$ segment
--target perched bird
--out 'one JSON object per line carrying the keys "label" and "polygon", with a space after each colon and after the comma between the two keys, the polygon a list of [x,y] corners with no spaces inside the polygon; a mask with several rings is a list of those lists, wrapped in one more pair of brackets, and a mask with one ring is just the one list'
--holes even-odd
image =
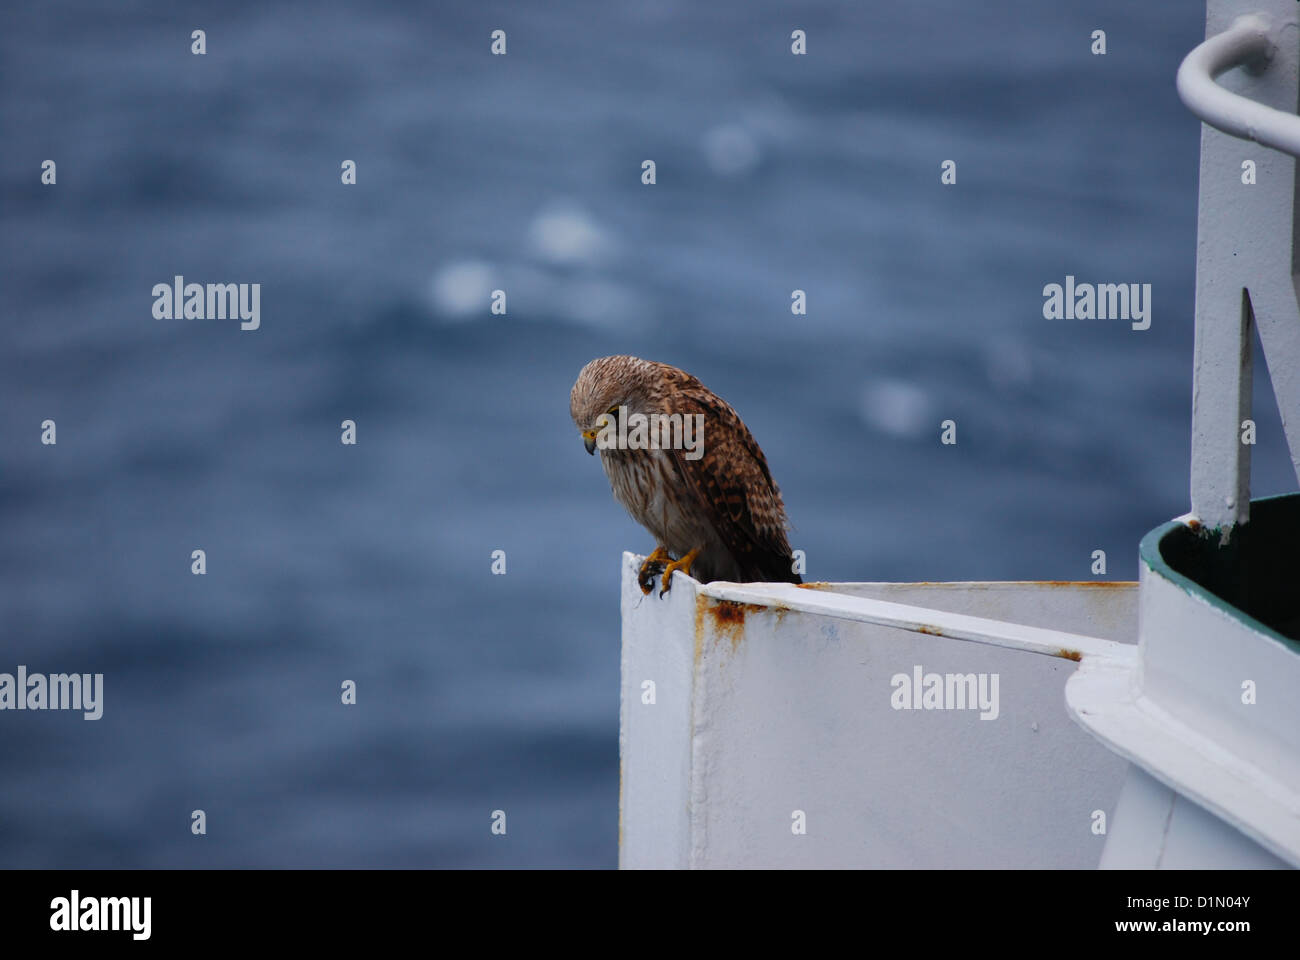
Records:
{"label": "perched bird", "polygon": [[662,570],[662,594],[670,588],[672,574],[678,569],[702,582],[717,580],[740,582],[766,581],[799,583],[786,534],[787,520],[784,505],[763,453],[734,409],[690,374],[667,364],[621,355],[594,359],[582,369],[570,393],[571,415],[591,455],[598,450],[616,499],[652,534],[658,545],[641,567],[639,581],[643,592],[650,593],[654,577]]}

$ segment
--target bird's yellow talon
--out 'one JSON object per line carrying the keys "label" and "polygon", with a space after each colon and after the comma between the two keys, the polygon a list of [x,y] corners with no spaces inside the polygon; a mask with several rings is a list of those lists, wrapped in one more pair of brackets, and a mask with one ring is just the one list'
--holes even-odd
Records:
{"label": "bird's yellow talon", "polygon": [[658,545],[653,552],[645,558],[638,574],[638,583],[643,593],[648,595],[653,588],[653,581],[665,564],[671,561],[671,557],[665,547]]}
{"label": "bird's yellow talon", "polygon": [[678,570],[689,575],[691,565],[699,553],[701,548],[696,547],[678,560],[669,562],[665,568],[662,579],[662,588],[659,594],[660,598],[669,590],[673,573]]}

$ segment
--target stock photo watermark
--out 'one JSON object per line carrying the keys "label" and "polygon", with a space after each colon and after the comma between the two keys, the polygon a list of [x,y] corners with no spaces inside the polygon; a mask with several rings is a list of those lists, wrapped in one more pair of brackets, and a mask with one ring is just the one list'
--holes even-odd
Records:
{"label": "stock photo watermark", "polygon": [[103,711],[103,674],[46,674],[36,673],[28,674],[26,665],[18,665],[16,674],[0,673],[0,710],[82,710],[85,720],[99,720]]}
{"label": "stock photo watermark", "polygon": [[1043,319],[1087,319],[1131,321],[1131,329],[1140,331],[1150,329],[1152,284],[1076,283],[1074,275],[1066,275],[1065,284],[1051,283],[1044,286],[1042,294],[1044,298]]}
{"label": "stock photo watermark", "polygon": [[895,674],[889,682],[893,689],[890,700],[893,710],[979,710],[981,720],[996,720],[1000,712],[999,699],[999,675],[984,673],[952,674],[924,673],[922,665],[914,665],[910,675],[902,673]]}
{"label": "stock photo watermark", "polygon": [[151,291],[154,301],[152,313],[155,319],[239,319],[241,330],[250,331],[260,329],[260,283],[186,283],[182,275],[176,275],[171,284],[163,283],[155,284]]}
{"label": "stock photo watermark", "polygon": [[596,427],[583,433],[588,451],[603,450],[683,450],[685,459],[695,461],[703,456],[705,414],[659,414],[628,413],[626,405],[620,405],[617,409],[606,412],[597,419]]}
{"label": "stock photo watermark", "polygon": [[74,888],[68,897],[57,897],[50,902],[51,912],[50,927],[52,931],[69,932],[95,931],[99,932],[114,931],[131,932],[133,940],[149,940],[151,935],[151,897],[84,897]]}

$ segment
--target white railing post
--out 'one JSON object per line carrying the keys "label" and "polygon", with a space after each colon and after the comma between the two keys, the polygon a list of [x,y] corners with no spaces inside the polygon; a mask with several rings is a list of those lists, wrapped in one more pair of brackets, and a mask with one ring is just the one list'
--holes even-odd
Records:
{"label": "white railing post", "polygon": [[1191,512],[1208,528],[1229,528],[1249,520],[1250,448],[1242,442],[1243,422],[1251,416],[1251,325],[1259,329],[1293,464],[1300,479],[1300,307],[1297,303],[1295,230],[1297,221],[1296,164],[1293,153],[1300,153],[1300,118],[1296,117],[1300,47],[1297,0],[1208,0],[1207,41],[1188,54],[1179,71],[1176,86],[1185,104],[1206,123],[1202,130],[1196,283]]}

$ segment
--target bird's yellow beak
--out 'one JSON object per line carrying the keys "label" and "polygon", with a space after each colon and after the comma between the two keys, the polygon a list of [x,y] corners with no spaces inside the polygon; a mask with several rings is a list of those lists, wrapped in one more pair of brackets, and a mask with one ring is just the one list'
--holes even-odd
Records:
{"label": "bird's yellow beak", "polygon": [[594,455],[597,444],[597,430],[589,430],[582,433],[585,448],[590,455]]}

